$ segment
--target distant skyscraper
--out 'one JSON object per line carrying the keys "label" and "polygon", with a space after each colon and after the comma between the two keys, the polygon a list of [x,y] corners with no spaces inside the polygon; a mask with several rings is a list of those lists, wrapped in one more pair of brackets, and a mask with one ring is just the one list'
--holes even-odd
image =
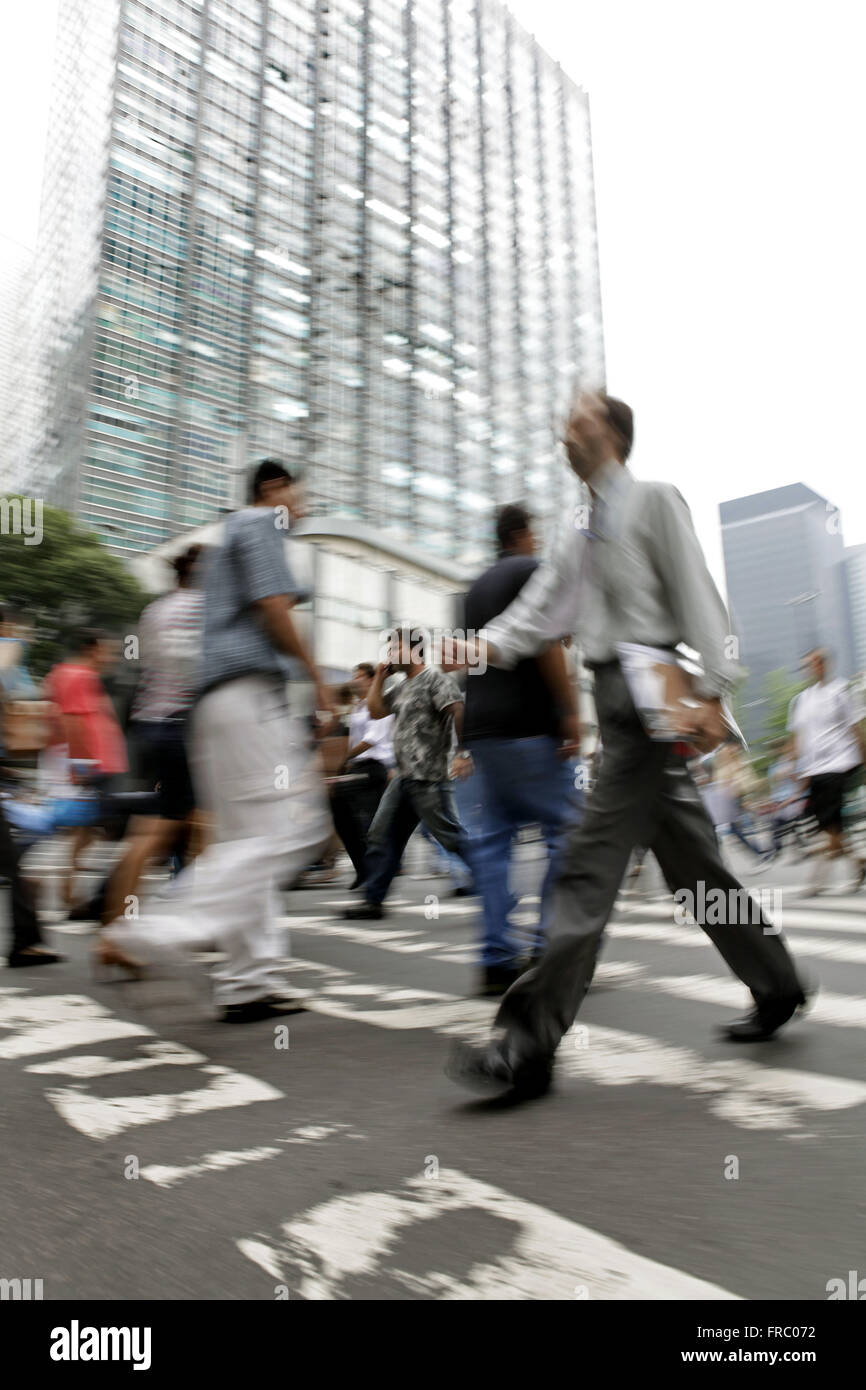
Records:
{"label": "distant skyscraper", "polygon": [[836,673],[849,677],[853,670],[851,632],[839,509],[804,485],[798,483],[721,503],[720,509],[727,589],[734,630],[741,642],[740,655],[750,674],[742,695],[748,736],[755,737],[763,728],[763,681],[768,673],[782,669],[796,677],[803,652],[820,644],[832,650]]}
{"label": "distant skyscraper", "polygon": [[28,280],[33,258],[33,251],[6,238],[0,238],[0,488],[4,493],[14,490],[24,473],[30,410],[33,405],[33,383],[24,369],[21,346],[26,320]]}
{"label": "distant skyscraper", "polygon": [[61,0],[56,87],[40,244],[39,285],[47,353],[40,364],[46,410],[34,455],[45,492],[75,510],[120,551],[144,550],[234,504],[244,468],[254,457],[277,452],[306,473],[313,505],[470,563],[483,553],[495,504],[524,497],[543,520],[560,509],[564,484],[554,447],[555,418],[575,377],[601,384],[604,376],[588,98],[494,0],[72,0]]}
{"label": "distant skyscraper", "polygon": [[866,673],[866,544],[844,548],[844,562],[850,611],[854,670],[861,675]]}

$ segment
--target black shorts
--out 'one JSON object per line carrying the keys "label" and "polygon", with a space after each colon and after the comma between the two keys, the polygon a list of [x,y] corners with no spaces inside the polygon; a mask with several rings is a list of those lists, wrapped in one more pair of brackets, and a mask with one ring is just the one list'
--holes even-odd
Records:
{"label": "black shorts", "polygon": [[139,763],[143,778],[158,794],[158,815],[164,820],[185,820],[195,807],[195,799],[186,751],[185,738],[186,722],[179,721],[141,721],[136,723]]}
{"label": "black shorts", "polygon": [[839,833],[842,829],[842,813],[844,798],[849,785],[860,771],[859,766],[842,772],[834,772],[813,776],[809,783],[809,809],[821,830]]}

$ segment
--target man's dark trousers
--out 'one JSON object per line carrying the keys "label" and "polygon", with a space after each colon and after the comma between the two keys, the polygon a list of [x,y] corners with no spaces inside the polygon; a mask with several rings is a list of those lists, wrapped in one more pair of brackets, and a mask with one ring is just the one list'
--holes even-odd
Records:
{"label": "man's dark trousers", "polygon": [[387,768],[379,761],[372,758],[354,762],[347,770],[358,780],[334,784],[331,790],[331,809],[335,828],[349,856],[359,880],[363,883],[365,876],[365,858],[368,832],[387,784]]}
{"label": "man's dark trousers", "polygon": [[[506,1028],[517,1052],[526,1058],[550,1058],[572,1023],[590,983],[600,939],[613,907],[632,849],[639,844],[651,848],[672,891],[690,890],[695,903],[704,901],[697,886],[703,881],[706,896],[714,889],[741,891],[741,886],[721,860],[715,835],[683,758],[668,744],[651,741],[643,730],[618,663],[612,661],[595,669],[595,698],[603,746],[601,768],[583,820],[568,836],[554,893],[550,943],[539,965],[523,975],[505,995],[495,1023]],[[802,988],[787,948],[768,920],[752,905],[723,925],[701,924],[733,972],[747,985],[759,1005],[780,998],[802,997]],[[738,906],[741,899],[726,897]]]}
{"label": "man's dark trousers", "polygon": [[22,877],[20,871],[21,852],[14,841],[3,813],[0,808],[0,876],[9,880],[11,895],[12,953],[20,952],[41,943],[39,924],[30,887]]}
{"label": "man's dark trousers", "polygon": [[410,837],[420,822],[447,852],[459,855],[471,870],[466,834],[459,820],[451,782],[426,782],[395,775],[388,784],[370,828],[365,863],[366,877],[364,885],[365,897],[369,903],[381,905],[397,872]]}

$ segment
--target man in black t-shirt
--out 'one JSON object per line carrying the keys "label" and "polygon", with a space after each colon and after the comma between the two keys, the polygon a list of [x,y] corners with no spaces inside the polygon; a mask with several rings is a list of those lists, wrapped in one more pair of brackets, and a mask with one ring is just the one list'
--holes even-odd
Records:
{"label": "man in black t-shirt", "polygon": [[[522,971],[508,915],[516,904],[509,888],[511,850],[517,829],[528,824],[540,824],[548,847],[548,864],[541,894],[541,910],[533,955],[539,953],[545,935],[547,911],[557,852],[564,828],[579,816],[581,803],[570,758],[577,753],[577,723],[574,700],[561,643],[555,642],[541,656],[520,661],[512,671],[489,667],[482,672],[470,669],[466,683],[463,741],[471,756],[481,805],[481,828],[472,843],[474,875],[484,908],[481,995],[501,995]],[[511,504],[502,508],[497,517],[498,559],[472,586],[464,598],[464,628],[477,632],[508,607],[537,567],[531,519],[523,505]]]}

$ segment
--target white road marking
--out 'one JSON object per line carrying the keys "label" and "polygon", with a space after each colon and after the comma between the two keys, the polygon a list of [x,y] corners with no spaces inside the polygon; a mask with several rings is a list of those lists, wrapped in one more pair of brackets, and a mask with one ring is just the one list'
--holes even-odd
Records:
{"label": "white road marking", "polygon": [[122,1038],[152,1036],[152,1030],[141,1025],[117,1018],[102,1006],[86,996],[72,995],[21,995],[18,990],[0,990],[0,1029],[10,1030],[6,1036],[0,1035],[0,1059],[9,1060]]}
{"label": "white road marking", "polygon": [[[662,1042],[655,1038],[581,1021],[564,1039],[557,1054],[558,1066],[567,1076],[605,1086],[648,1084],[683,1089],[707,1101],[711,1112],[745,1129],[796,1130],[810,1112],[847,1109],[866,1103],[866,1083],[826,1074],[763,1065],[740,1059],[714,1061],[691,1049]],[[333,996],[311,1000],[310,1007],[317,1012],[391,1030],[425,1029],[462,1038],[487,1038],[496,1010],[495,1001],[443,997],[407,1008],[367,1008]]]}
{"label": "white road marking", "polygon": [[73,1128],[93,1139],[107,1139],[130,1129],[182,1116],[250,1105],[262,1101],[284,1099],[283,1093],[264,1081],[235,1072],[223,1066],[208,1065],[201,1068],[202,1073],[213,1078],[205,1087],[178,1093],[106,1097],[94,1095],[76,1086],[48,1090],[45,1095],[57,1111]]}
{"label": "white road marking", "polygon": [[[81,1083],[46,1090],[46,1098],[75,1130],[99,1141],[127,1130],[178,1116],[230,1108],[283,1098],[283,1093],[263,1081],[208,1062],[205,1056],[173,1043],[156,1039],[141,1046],[140,1057],[116,1060],[94,1055],[61,1058],[27,1068],[40,1074],[68,1076]],[[83,995],[31,995],[21,988],[0,989],[0,1027],[9,1031],[0,1041],[0,1058],[10,1060],[89,1045],[96,1041],[155,1036],[151,1029],[113,1017],[103,1006]],[[108,1097],[94,1095],[82,1083],[119,1073],[126,1073],[166,1065],[189,1065],[208,1078],[206,1086],[177,1093]]]}
{"label": "white road marking", "polygon": [[[151,1164],[140,1169],[140,1177],[162,1188],[168,1188],[188,1179],[209,1173],[217,1172],[283,1155],[285,1146],[305,1145],[320,1142],[350,1128],[345,1124],[300,1127],[276,1144],[240,1150],[225,1150],[206,1154],[195,1163],[183,1165],[171,1165]],[[349,1134],[351,1138],[364,1138],[358,1134]]]}
{"label": "white road marking", "polygon": [[[752,1000],[744,985],[736,981],[709,975],[654,975],[645,967],[633,962],[611,962],[599,966],[596,977],[639,990],[670,994],[676,997],[733,1008],[752,1007]],[[845,1027],[866,1028],[866,1000],[852,996],[821,990],[808,1010],[809,1019],[820,1024]]]}
{"label": "white road marking", "polygon": [[[695,926],[665,927],[660,924],[651,924],[614,922],[606,930],[611,936],[618,939],[640,940],[684,947],[713,947],[710,939],[702,929]],[[819,937],[796,935],[789,939],[795,956],[806,956],[836,960],[852,964],[866,964],[866,946],[848,942],[838,942]]]}
{"label": "white road marking", "polygon": [[[796,930],[804,929],[832,933],[860,933],[866,935],[866,899],[857,912],[841,912],[837,909],[820,911],[808,909],[792,908],[783,903],[781,912],[767,914],[786,932],[792,928]],[[674,905],[671,901],[658,904],[644,904],[628,916],[644,916],[650,919],[674,925]]]}
{"label": "white road marking", "polygon": [[[352,1297],[351,1281],[361,1276],[389,1279],[415,1295],[443,1301],[468,1300],[732,1300],[739,1295],[641,1255],[595,1231],[453,1169],[443,1169],[436,1178],[417,1177],[390,1191],[361,1193],[331,1199],[286,1222],[272,1244],[259,1236],[236,1241],[239,1250],[271,1278],[306,1300],[332,1300]],[[473,1213],[501,1222],[501,1253],[479,1260],[459,1276],[449,1273],[446,1255],[442,1267],[419,1274],[411,1271],[413,1230],[421,1223],[449,1217],[463,1213],[470,1250]]]}
{"label": "white road marking", "polygon": [[746,1061],[710,1061],[692,1050],[615,1029],[590,1025],[585,1033],[566,1034],[557,1059],[571,1076],[584,1078],[601,1085],[651,1084],[662,1087],[679,1087],[708,1100],[709,1111],[746,1130],[796,1130],[811,1113],[847,1109],[866,1104],[866,1084],[830,1075],[768,1066]]}
{"label": "white road marking", "polygon": [[116,1060],[100,1056],[76,1056],[31,1065],[24,1069],[32,1074],[61,1075],[79,1079],[88,1079],[168,1065],[200,1065],[207,1062],[207,1057],[177,1044],[159,1041],[140,1045],[140,1051],[146,1055],[139,1059]]}

